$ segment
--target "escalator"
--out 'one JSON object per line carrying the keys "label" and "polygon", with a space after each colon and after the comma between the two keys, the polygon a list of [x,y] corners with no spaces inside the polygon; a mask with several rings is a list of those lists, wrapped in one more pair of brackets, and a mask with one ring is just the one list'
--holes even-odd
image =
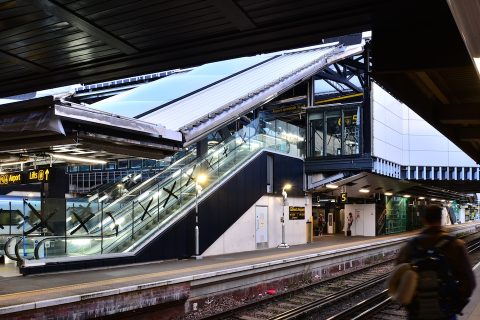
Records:
{"label": "escalator", "polygon": [[[269,149],[281,153],[298,156],[300,152],[292,138],[300,136],[298,128],[278,120],[271,123],[271,127],[260,128],[257,120],[211,150],[204,156],[184,166],[169,168],[165,171],[170,173],[144,184],[129,196],[133,198],[123,197],[121,201],[102,207],[99,213],[82,225],[79,232],[62,237],[45,237],[35,245],[35,258],[52,258],[66,256],[93,256],[112,253],[137,254],[148,249],[150,242],[160,238],[194,210],[196,196],[200,204],[212,195],[251,162],[258,158],[264,150]],[[204,173],[208,178],[202,188],[201,194],[197,194],[197,185],[195,178]],[[258,194],[253,196],[254,202],[262,195]],[[262,188],[262,194],[267,188]],[[30,243],[35,242],[27,238]]]}

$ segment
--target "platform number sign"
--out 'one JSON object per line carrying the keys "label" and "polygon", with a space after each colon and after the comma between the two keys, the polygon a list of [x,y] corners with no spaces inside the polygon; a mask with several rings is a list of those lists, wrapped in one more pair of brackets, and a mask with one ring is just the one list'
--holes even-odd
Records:
{"label": "platform number sign", "polygon": [[340,196],[340,202],[342,203],[346,203],[348,198],[347,195],[347,193],[345,192],[343,193],[341,193]]}

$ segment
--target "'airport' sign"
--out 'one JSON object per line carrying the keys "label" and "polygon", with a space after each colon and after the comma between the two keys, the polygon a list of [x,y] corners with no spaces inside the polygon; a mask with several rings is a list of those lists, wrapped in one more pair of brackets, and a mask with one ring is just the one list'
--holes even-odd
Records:
{"label": "'airport' sign", "polygon": [[42,182],[47,183],[51,178],[51,173],[49,167],[44,169],[37,169],[28,171],[7,173],[3,174],[0,174],[0,186],[23,184],[35,183]]}

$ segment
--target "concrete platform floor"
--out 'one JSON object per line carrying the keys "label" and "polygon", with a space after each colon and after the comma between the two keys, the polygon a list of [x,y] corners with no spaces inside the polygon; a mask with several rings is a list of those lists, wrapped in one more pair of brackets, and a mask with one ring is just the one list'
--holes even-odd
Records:
{"label": "concrete platform floor", "polygon": [[402,238],[411,236],[417,232],[408,232],[408,233],[376,237],[346,237],[342,235],[327,235],[316,237],[313,243],[295,246],[285,249],[266,249],[218,256],[206,257],[202,259],[173,260],[123,266],[48,274],[25,276],[16,276],[14,265],[6,265],[0,268],[0,277],[2,277],[2,284],[0,288],[0,310],[14,306],[20,311],[22,305],[49,300],[88,294],[108,290],[118,289],[136,285],[162,281],[169,281],[197,275],[247,266],[255,264],[292,258],[327,251],[383,241],[390,238]]}

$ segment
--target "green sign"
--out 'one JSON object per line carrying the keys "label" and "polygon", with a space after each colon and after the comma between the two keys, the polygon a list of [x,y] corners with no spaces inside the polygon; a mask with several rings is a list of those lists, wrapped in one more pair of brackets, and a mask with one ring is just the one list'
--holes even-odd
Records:
{"label": "green sign", "polygon": [[290,206],[289,209],[289,220],[301,220],[305,219],[305,207],[298,207]]}

